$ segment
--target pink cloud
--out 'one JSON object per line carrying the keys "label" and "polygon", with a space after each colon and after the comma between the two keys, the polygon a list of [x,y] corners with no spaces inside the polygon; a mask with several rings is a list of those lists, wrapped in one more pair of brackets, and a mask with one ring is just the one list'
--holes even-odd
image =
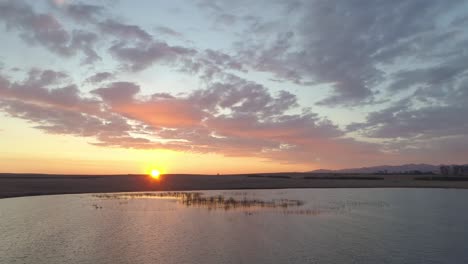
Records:
{"label": "pink cloud", "polygon": [[185,100],[175,99],[164,99],[148,102],[133,103],[118,105],[112,107],[113,111],[114,111],[130,118],[135,119],[156,127],[164,127],[175,128],[199,125],[204,115],[202,111]]}
{"label": "pink cloud", "polygon": [[81,94],[75,85],[69,83],[67,74],[46,70],[33,70],[28,73],[28,78],[21,82],[12,82],[6,78],[0,78],[0,108],[11,116],[24,119],[36,124],[36,128],[52,133],[72,135],[95,138],[93,144],[103,146],[148,149],[168,149],[204,153],[218,153],[228,156],[245,156],[258,157],[288,163],[306,163],[311,164],[319,161],[331,164],[337,160],[336,155],[340,156],[339,162],[347,164],[363,158],[374,158],[381,155],[376,145],[342,138],[343,132],[333,123],[310,112],[299,114],[285,114],[297,105],[296,98],[280,92],[275,96],[260,86],[240,81],[222,85],[218,84],[202,90],[197,90],[185,96],[174,96],[169,94],[141,95],[139,86],[131,82],[114,82],[90,92],[96,97],[86,97]]}

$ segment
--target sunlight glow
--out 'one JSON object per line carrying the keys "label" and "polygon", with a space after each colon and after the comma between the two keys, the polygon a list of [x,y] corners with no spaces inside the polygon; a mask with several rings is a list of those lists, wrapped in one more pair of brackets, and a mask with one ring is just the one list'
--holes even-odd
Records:
{"label": "sunlight glow", "polygon": [[150,174],[153,179],[159,179],[160,177],[160,171],[156,169],[154,169],[150,172],[152,173]]}

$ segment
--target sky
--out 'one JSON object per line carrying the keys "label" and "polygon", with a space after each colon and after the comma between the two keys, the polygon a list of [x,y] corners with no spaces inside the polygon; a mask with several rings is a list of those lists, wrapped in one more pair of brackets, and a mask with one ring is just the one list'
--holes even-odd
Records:
{"label": "sky", "polygon": [[73,174],[145,173],[156,167],[164,173],[231,173],[300,171],[414,163],[446,164],[467,163],[468,157],[468,0],[260,0],[256,1],[196,0],[83,1],[79,0],[0,0],[0,172],[66,173]]}

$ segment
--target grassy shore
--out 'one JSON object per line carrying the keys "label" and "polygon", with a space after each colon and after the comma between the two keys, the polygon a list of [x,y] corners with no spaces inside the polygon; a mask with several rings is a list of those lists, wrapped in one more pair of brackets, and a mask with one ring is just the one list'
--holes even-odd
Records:
{"label": "grassy shore", "polygon": [[339,174],[282,173],[272,174],[218,175],[193,175],[181,174],[163,175],[160,180],[155,180],[145,175],[56,175],[34,174],[0,174],[0,198],[40,195],[83,193],[135,192],[140,191],[173,191],[231,189],[268,189],[291,188],[459,188],[468,189],[468,177],[453,177],[445,178],[440,176],[402,175]]}

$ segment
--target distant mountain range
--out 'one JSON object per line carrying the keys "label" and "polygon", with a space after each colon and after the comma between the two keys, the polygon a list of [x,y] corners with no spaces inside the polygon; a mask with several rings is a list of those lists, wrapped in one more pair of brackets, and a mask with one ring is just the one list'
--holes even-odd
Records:
{"label": "distant mountain range", "polygon": [[405,164],[403,165],[392,166],[388,165],[376,166],[370,167],[354,168],[335,170],[330,170],[322,169],[311,171],[313,173],[374,173],[386,171],[389,173],[410,172],[410,171],[433,172],[439,172],[440,168],[440,165],[420,164]]}

